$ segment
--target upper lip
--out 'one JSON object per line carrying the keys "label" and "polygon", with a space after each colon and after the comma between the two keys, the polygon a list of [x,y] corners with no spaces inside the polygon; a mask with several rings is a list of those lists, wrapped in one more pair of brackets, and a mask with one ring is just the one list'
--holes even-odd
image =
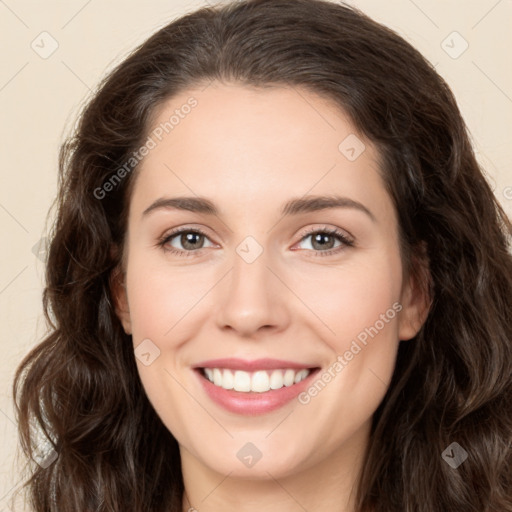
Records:
{"label": "upper lip", "polygon": [[295,369],[316,368],[316,366],[306,363],[300,363],[291,361],[267,358],[252,360],[250,361],[237,358],[222,358],[218,359],[208,360],[194,365],[194,368],[219,368],[245,371],[249,372],[257,370],[288,369]]}

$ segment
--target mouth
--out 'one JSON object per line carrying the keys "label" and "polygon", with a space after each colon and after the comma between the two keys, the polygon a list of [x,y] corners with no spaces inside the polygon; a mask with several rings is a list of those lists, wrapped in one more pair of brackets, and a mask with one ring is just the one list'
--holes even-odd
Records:
{"label": "mouth", "polygon": [[291,369],[258,370],[254,372],[249,372],[241,370],[234,370],[223,368],[199,368],[198,370],[203,377],[207,379],[216,386],[226,390],[232,390],[243,393],[264,393],[273,390],[278,390],[284,387],[289,387],[300,382],[308,377],[315,368]]}
{"label": "mouth", "polygon": [[314,375],[320,371],[320,367],[295,362],[264,359],[249,362],[238,359],[220,359],[199,364],[193,368],[207,396],[216,404],[227,410],[238,414],[253,415],[267,413],[282,407],[289,402],[310,385]]}

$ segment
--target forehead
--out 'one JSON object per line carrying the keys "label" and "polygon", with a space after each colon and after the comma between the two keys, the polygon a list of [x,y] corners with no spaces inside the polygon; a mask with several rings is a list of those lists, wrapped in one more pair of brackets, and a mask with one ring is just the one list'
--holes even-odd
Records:
{"label": "forehead", "polygon": [[199,195],[218,198],[220,202],[243,205],[247,208],[257,208],[275,201],[280,205],[286,197],[313,194],[338,193],[361,199],[383,202],[385,191],[380,176],[377,152],[371,143],[359,134],[343,111],[332,102],[310,91],[295,87],[254,88],[246,86],[213,82],[205,87],[186,90],[163,103],[153,114],[148,134],[153,147],[140,163],[133,197],[134,207],[144,208],[143,201],[165,194]]}

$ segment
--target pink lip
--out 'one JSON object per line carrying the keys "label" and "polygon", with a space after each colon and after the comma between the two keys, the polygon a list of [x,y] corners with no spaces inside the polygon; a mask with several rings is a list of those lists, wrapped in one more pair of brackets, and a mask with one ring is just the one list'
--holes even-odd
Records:
{"label": "pink lip", "polygon": [[241,370],[249,372],[260,370],[285,369],[308,369],[313,368],[316,366],[306,363],[304,364],[290,361],[265,358],[249,361],[237,358],[221,358],[223,359],[208,360],[194,365],[194,368],[219,368],[237,370]]}
{"label": "pink lip", "polygon": [[[227,390],[217,386],[212,383],[202,374],[202,370],[197,368],[193,371],[197,376],[206,393],[213,402],[230,412],[249,416],[253,416],[271,412],[282,407],[290,402],[308,387],[311,385],[312,380],[320,370],[319,368],[312,371],[307,378],[291,386],[285,386],[277,390],[270,390],[264,393],[250,392],[238,392],[234,390]],[[216,360],[214,367],[221,368],[231,368],[223,365],[216,366],[220,360]],[[305,368],[305,366],[295,366],[298,368]],[[283,366],[275,366],[275,368],[283,368]],[[285,364],[284,368],[291,368]],[[263,369],[262,365],[257,367]]]}

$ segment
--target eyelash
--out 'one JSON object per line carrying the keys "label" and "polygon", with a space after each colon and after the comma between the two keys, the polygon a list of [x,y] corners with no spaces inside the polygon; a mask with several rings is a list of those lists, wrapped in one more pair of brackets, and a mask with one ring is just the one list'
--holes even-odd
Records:
{"label": "eyelash", "polygon": [[[313,234],[325,234],[336,237],[343,245],[336,248],[320,251],[313,250],[315,257],[320,256],[327,256],[336,254],[348,247],[354,247],[354,241],[350,239],[343,233],[337,229],[329,228],[313,228],[302,234],[300,241],[302,242],[304,239]],[[164,252],[176,255],[182,257],[189,257],[201,251],[203,249],[185,251],[179,250],[173,248],[169,249],[165,247],[166,244],[178,235],[185,233],[192,233],[202,235],[207,238],[209,237],[205,232],[198,228],[184,228],[175,230],[159,239],[157,246],[161,247]]]}

